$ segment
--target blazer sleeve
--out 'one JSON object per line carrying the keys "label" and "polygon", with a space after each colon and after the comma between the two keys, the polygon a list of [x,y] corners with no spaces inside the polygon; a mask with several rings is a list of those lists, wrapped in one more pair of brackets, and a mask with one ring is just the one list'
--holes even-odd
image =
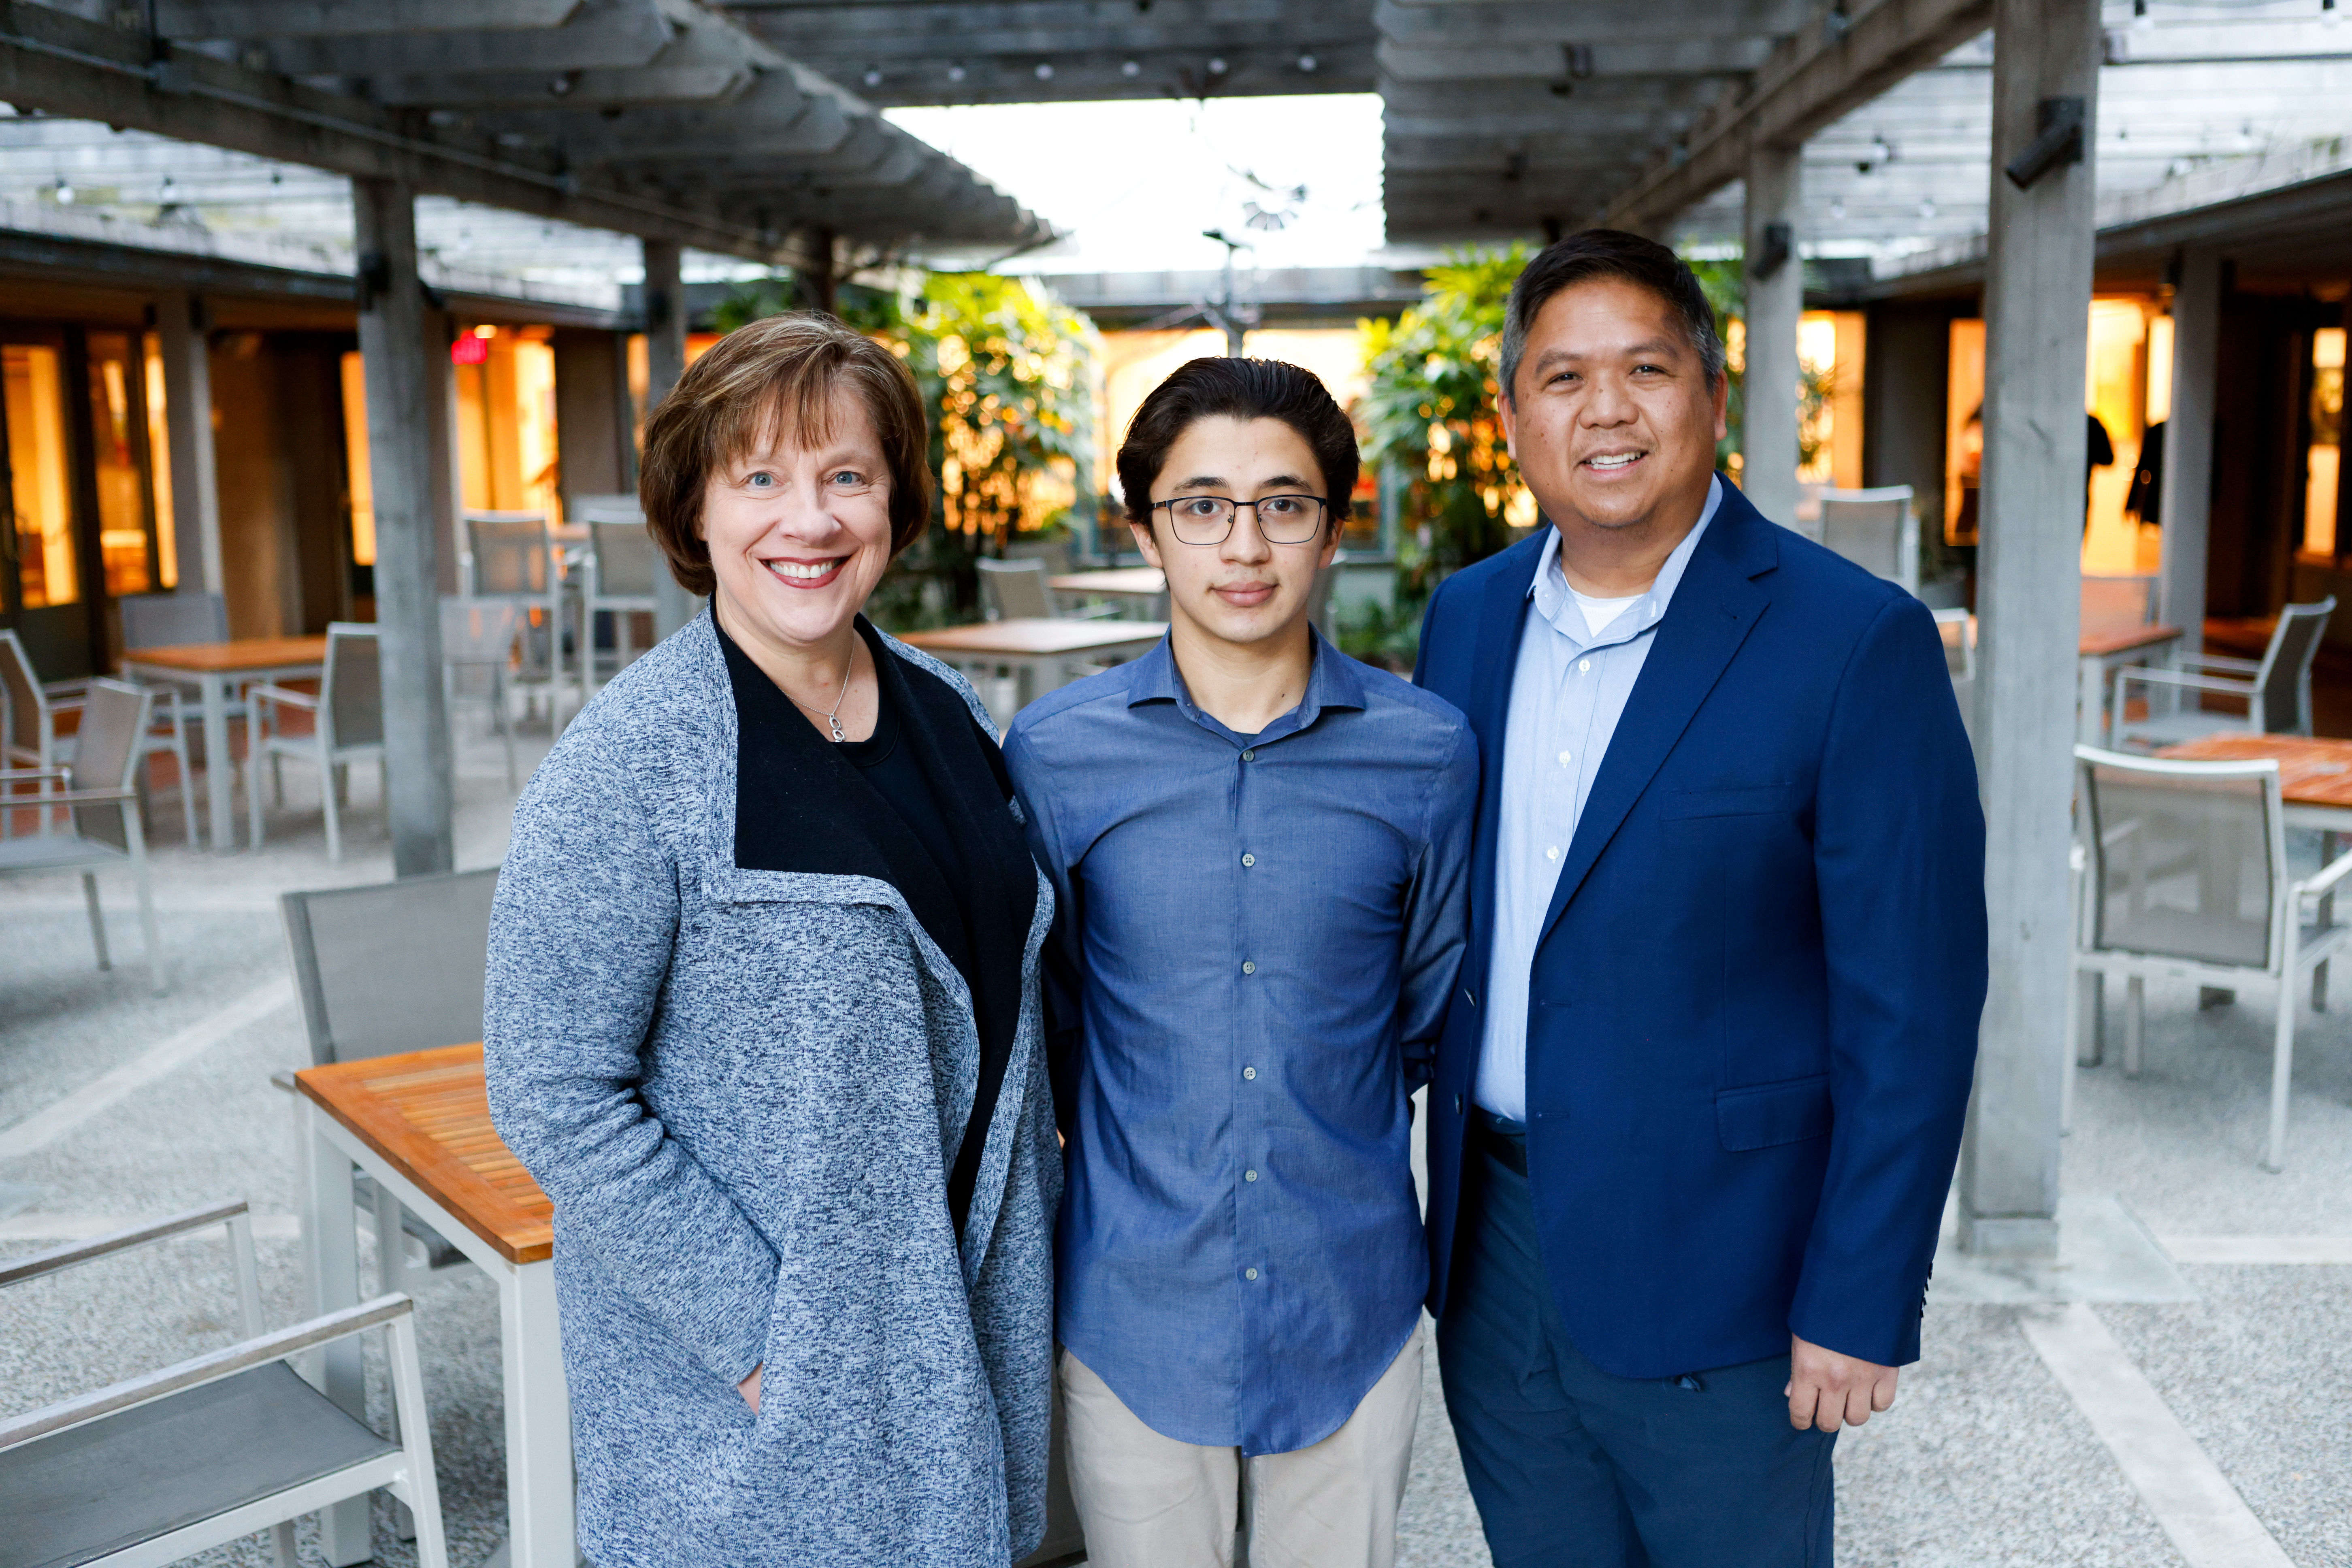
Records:
{"label": "blazer sleeve", "polygon": [[639,1094],[642,1048],[661,1003],[680,917],[677,868],[656,842],[632,780],[588,744],[562,748],[534,777],[519,805],[492,912],[484,1035],[490,1109],[498,1131],[554,1202],[562,1246],[593,1255],[594,1270],[731,1385],[762,1361],[779,1263],[761,1234],[693,1156],[666,1131]]}
{"label": "blazer sleeve", "polygon": [[1814,855],[1827,984],[1833,1120],[1828,1164],[1790,1317],[1794,1334],[1841,1353],[1891,1366],[1917,1360],[1923,1299],[1966,1114],[1987,980],[1984,826],[1973,760],[1930,616],[1916,599],[1901,595],[1881,610],[1849,658],[1828,727],[1816,792]]}

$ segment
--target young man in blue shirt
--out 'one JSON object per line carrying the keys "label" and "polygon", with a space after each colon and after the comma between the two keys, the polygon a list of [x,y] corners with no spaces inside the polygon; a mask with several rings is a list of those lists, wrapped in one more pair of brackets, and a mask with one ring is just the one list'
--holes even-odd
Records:
{"label": "young man in blue shirt", "polygon": [[1194,360],[1155,390],[1137,414],[1117,461],[1133,534],[1168,580],[1171,636],[1150,655],[1042,698],[1016,720],[1005,749],[1036,856],[1056,889],[1056,1072],[1069,1176],[1057,1234],[1058,1328],[1072,1489],[1097,1568],[1224,1568],[1244,1505],[1253,1563],[1388,1568],[1420,1399],[1425,1255],[1410,1160],[1410,1093],[1422,1080],[1461,957],[1478,759],[1466,720],[1447,703],[1339,654],[1309,624],[1318,573],[1330,563],[1359,466],[1353,429],[1318,380],[1292,365],[1234,358]]}

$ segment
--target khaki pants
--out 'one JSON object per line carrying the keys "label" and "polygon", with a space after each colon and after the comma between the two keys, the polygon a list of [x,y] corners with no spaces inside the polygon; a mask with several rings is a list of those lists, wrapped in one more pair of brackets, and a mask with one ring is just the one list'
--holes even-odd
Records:
{"label": "khaki pants", "polygon": [[1307,1449],[1243,1459],[1237,1448],[1185,1444],[1158,1434],[1135,1416],[1100,1378],[1065,1349],[1059,1362],[1068,1435],[1067,1469],[1092,1568],[1230,1568],[1234,1561],[1238,1511],[1246,1491],[1249,1568],[1393,1568],[1397,1511],[1406,1485],[1422,1393],[1423,1339],[1418,1324],[1405,1346],[1339,1430]]}

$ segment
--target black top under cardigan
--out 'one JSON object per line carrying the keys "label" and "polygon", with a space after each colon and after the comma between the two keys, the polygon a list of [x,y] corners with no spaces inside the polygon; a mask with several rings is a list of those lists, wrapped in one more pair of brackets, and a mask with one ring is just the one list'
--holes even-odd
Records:
{"label": "black top under cardigan", "polygon": [[990,1123],[1019,1022],[1024,937],[1035,909],[1035,870],[1020,829],[1005,808],[1013,792],[998,747],[979,727],[962,698],[935,676],[890,654],[865,616],[856,621],[877,674],[877,722],[868,741],[837,743],[826,739],[727,633],[713,616],[739,715],[735,860],[740,869],[870,877],[896,887],[926,932],[950,960],[970,987],[981,1050],[974,1107],[948,1180],[948,1209],[961,1237]]}

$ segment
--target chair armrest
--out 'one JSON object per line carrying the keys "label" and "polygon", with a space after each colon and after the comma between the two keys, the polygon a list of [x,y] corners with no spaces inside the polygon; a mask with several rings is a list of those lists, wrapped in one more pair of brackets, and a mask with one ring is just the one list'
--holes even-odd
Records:
{"label": "chair armrest", "polygon": [[41,683],[43,692],[53,703],[60,700],[74,701],[85,696],[95,678],[84,677]]}
{"label": "chair armrest", "polygon": [[2261,669],[2261,661],[2225,656],[2184,653],[2174,656],[2179,667],[2207,671],[2235,672],[2251,676]]}
{"label": "chair armrest", "polygon": [[2246,697],[2253,697],[2257,689],[2253,682],[2160,668],[2131,668],[2119,671],[2117,677],[2119,689],[2126,684],[2159,685]]}
{"label": "chair armrest", "polygon": [[413,1312],[412,1298],[396,1292],[269,1333],[251,1337],[217,1351],[54,1405],[0,1425],[0,1451],[264,1364],[378,1326]]}
{"label": "chair armrest", "polygon": [[10,803],[16,810],[44,810],[59,806],[109,804],[137,801],[139,793],[134,789],[91,789],[88,790],[70,790],[41,795],[21,795],[10,797]]}
{"label": "chair armrest", "polygon": [[0,1286],[17,1283],[69,1268],[136,1247],[246,1216],[249,1209],[246,1200],[234,1200],[70,1244],[0,1266]]}
{"label": "chair armrest", "polygon": [[2334,892],[2347,875],[2352,875],[2352,853],[2347,853],[2335,860],[2310,879],[2294,885],[2295,893],[2302,897],[2316,897]]}
{"label": "chair armrest", "polygon": [[0,770],[0,784],[50,779],[68,782],[70,778],[70,770],[66,768],[47,768],[44,769],[18,769]]}
{"label": "chair armrest", "polygon": [[264,683],[248,688],[246,694],[248,700],[257,702],[266,701],[315,712],[320,709],[320,696]]}

